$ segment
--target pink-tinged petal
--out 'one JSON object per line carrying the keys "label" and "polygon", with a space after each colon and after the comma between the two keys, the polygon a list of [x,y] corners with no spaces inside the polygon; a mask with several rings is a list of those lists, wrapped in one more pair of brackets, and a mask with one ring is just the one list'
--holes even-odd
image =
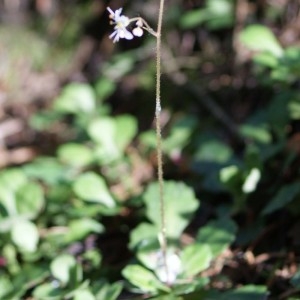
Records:
{"label": "pink-tinged petal", "polygon": [[120,37],[118,34],[117,34],[113,40],[113,43],[115,43],[119,41]]}
{"label": "pink-tinged petal", "polygon": [[134,28],[132,32],[134,36],[141,37],[143,35],[143,31],[142,28],[138,27],[137,27],[135,28]]}
{"label": "pink-tinged petal", "polygon": [[110,16],[111,14],[113,18],[115,14],[113,11],[110,7],[107,7],[107,9],[110,14]]}
{"label": "pink-tinged petal", "polygon": [[111,39],[116,35],[118,34],[118,31],[114,31],[113,33],[109,35],[110,40]]}

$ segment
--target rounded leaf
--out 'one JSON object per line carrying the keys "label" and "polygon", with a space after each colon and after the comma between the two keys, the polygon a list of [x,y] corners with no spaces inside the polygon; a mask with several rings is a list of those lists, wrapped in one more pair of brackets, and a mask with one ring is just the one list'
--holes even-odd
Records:
{"label": "rounded leaf", "polygon": [[137,132],[137,122],[135,118],[129,115],[124,115],[120,116],[115,119],[116,125],[116,143],[120,151],[123,152],[126,147],[131,141],[136,134]]}
{"label": "rounded leaf", "polygon": [[80,290],[76,291],[74,296],[74,300],[94,300],[96,299],[92,293],[88,290]]}
{"label": "rounded leaf", "polygon": [[206,245],[193,244],[185,248],[181,254],[181,261],[184,274],[188,277],[194,276],[208,268],[213,258],[213,256],[209,246],[207,245]]}
{"label": "rounded leaf", "polygon": [[76,261],[74,257],[68,254],[63,254],[54,259],[51,263],[50,268],[52,274],[55,278],[59,280],[64,284],[68,283],[70,279],[70,274],[71,270],[75,268],[76,264]]}
{"label": "rounded leaf", "polygon": [[255,24],[257,25],[251,25],[246,28],[241,32],[240,37],[241,42],[247,47],[251,50],[256,51],[265,51],[269,52],[278,57],[283,55],[283,50],[281,46],[275,36],[270,29],[262,25]]}
{"label": "rounded leaf", "polygon": [[94,202],[102,204],[108,207],[115,207],[115,202],[110,193],[103,178],[95,173],[93,172],[89,172],[81,175],[74,181],[73,189],[77,196],[81,198],[86,201]]}
{"label": "rounded leaf", "polygon": [[145,292],[156,293],[160,290],[168,291],[170,289],[169,288],[161,283],[153,273],[139,265],[127,265],[124,270],[123,268],[122,274],[130,283],[137,287],[142,291]]}
{"label": "rounded leaf", "polygon": [[45,202],[43,190],[39,184],[32,182],[31,182],[19,188],[16,194],[16,201],[17,209],[19,214],[29,218],[35,218],[40,212],[44,206]]}
{"label": "rounded leaf", "polygon": [[39,234],[36,225],[29,221],[25,220],[21,220],[16,222],[15,222],[12,228],[11,233],[11,237],[16,246],[22,251],[30,252],[34,252],[36,251],[39,240]]}
{"label": "rounded leaf", "polygon": [[95,108],[95,97],[93,89],[87,84],[79,83],[71,83],[65,87],[63,91],[60,96],[56,100],[54,106],[56,110],[65,113],[74,113],[89,112],[93,112]]}
{"label": "rounded leaf", "polygon": [[201,245],[205,244],[209,246],[212,253],[213,257],[215,257],[224,251],[230,244],[230,243],[234,241],[237,228],[236,224],[232,220],[228,218],[222,218],[215,220],[211,221],[206,225],[200,229],[197,235],[197,243]]}
{"label": "rounded leaf", "polygon": [[52,283],[45,283],[36,287],[33,293],[34,298],[40,300],[61,300],[64,293],[63,291],[55,287],[56,286]]}
{"label": "rounded leaf", "polygon": [[92,151],[87,147],[83,145],[74,143],[68,143],[59,147],[58,152],[58,156],[60,160],[72,166],[78,167],[82,167],[87,165],[92,162],[93,156]]}
{"label": "rounded leaf", "polygon": [[[185,227],[187,226],[191,219],[192,214],[194,213],[199,206],[199,202],[196,198],[193,190],[182,182],[166,181],[164,187],[165,219],[166,217],[166,233],[169,238],[176,239],[180,236]],[[159,228],[161,228],[159,186],[157,182],[149,185],[144,195],[144,199],[146,206],[146,216]]]}

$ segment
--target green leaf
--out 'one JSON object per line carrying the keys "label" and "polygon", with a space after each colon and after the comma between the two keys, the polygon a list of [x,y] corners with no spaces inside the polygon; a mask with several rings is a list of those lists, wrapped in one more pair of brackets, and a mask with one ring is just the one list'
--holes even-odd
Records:
{"label": "green leaf", "polygon": [[86,218],[82,218],[80,219],[71,221],[68,226],[68,231],[66,235],[65,234],[65,239],[66,243],[69,243],[75,241],[80,240],[87,236],[88,234],[92,232],[97,233],[102,233],[104,230],[104,226],[96,221],[92,219]]}
{"label": "green leaf", "polygon": [[279,63],[279,59],[272,54],[273,53],[267,52],[263,52],[256,54],[254,58],[253,57],[254,62],[260,65],[271,68],[275,68],[278,67]]}
{"label": "green leaf", "polygon": [[135,118],[129,115],[124,115],[120,116],[115,119],[116,127],[115,140],[117,145],[120,152],[123,152],[128,145],[136,134],[137,132],[137,122]]}
{"label": "green leaf", "polygon": [[96,300],[116,300],[120,294],[122,290],[123,286],[123,283],[121,282],[116,282],[113,284],[111,284],[111,285],[104,280],[103,279],[101,280],[96,282],[94,286],[93,284],[93,290],[95,295],[96,293]]}
{"label": "green leaf", "polygon": [[20,169],[12,168],[14,169],[5,170],[0,173],[0,203],[1,207],[0,212],[0,217],[14,216],[18,214],[17,210],[16,197],[15,192],[21,187],[27,184],[28,180],[24,172]]}
{"label": "green leaf", "polygon": [[210,29],[216,29],[229,27],[233,25],[234,21],[234,7],[233,3],[235,3],[231,0],[210,0],[206,1],[208,16],[207,23],[207,27]]}
{"label": "green leaf", "polygon": [[259,300],[263,300],[267,299],[268,293],[267,288],[268,287],[264,286],[247,285],[236,289],[232,291],[228,291],[222,294],[218,299],[223,300],[254,300],[252,299]]}
{"label": "green leaf", "polygon": [[237,177],[239,174],[239,170],[238,166],[234,165],[229,166],[225,167],[220,170],[220,179],[223,184],[230,186],[232,185],[233,181],[236,181]]}
{"label": "green leaf", "polygon": [[156,147],[156,134],[154,130],[149,130],[144,132],[139,135],[139,139],[141,142],[143,144],[150,148],[155,149]]}
{"label": "green leaf", "polygon": [[169,288],[161,283],[153,273],[139,265],[128,265],[122,271],[122,275],[132,284],[137,287],[143,292],[148,292],[153,294],[157,294],[160,290],[165,291],[169,291]]}
{"label": "green leaf", "polygon": [[190,116],[189,117],[185,117],[181,118],[175,122],[172,127],[170,133],[166,139],[164,141],[163,146],[163,150],[171,155],[174,151],[175,152],[181,151],[189,142],[194,128],[195,128],[197,122],[195,118]]}
{"label": "green leaf", "polygon": [[61,300],[64,294],[64,293],[61,289],[57,288],[54,287],[52,283],[47,283],[40,285],[34,289],[33,296],[36,298],[34,299],[43,300]]}
{"label": "green leaf", "polygon": [[133,69],[135,61],[137,60],[138,56],[134,51],[128,52],[130,51],[127,51],[114,56],[113,59],[103,65],[103,71],[105,75],[115,81],[115,82],[122,78],[122,77]]}
{"label": "green leaf", "polygon": [[236,224],[231,220],[227,218],[221,218],[216,220],[211,221],[206,225],[199,230],[196,239],[197,243],[201,245],[205,244],[209,246],[211,250],[213,257],[215,257],[222,253],[235,239],[235,235],[237,230]]}
{"label": "green leaf", "polygon": [[43,190],[39,184],[32,182],[30,182],[25,185],[19,188],[16,194],[16,204],[19,215],[21,215],[31,219],[36,218],[43,208],[45,204],[45,202]]}
{"label": "green leaf", "polygon": [[50,269],[52,274],[56,279],[60,280],[63,284],[67,284],[70,280],[70,278],[71,270],[75,268],[77,263],[75,259],[72,255],[66,254],[62,254],[54,259],[51,263],[50,265]]}
{"label": "green leaf", "polygon": [[0,183],[0,217],[6,218],[6,217],[10,216],[12,217],[17,215],[16,201],[14,192],[12,191],[5,185],[1,182]]}
{"label": "green leaf", "polygon": [[244,137],[253,139],[259,142],[264,144],[268,144],[271,143],[272,139],[272,137],[268,129],[267,129],[262,126],[256,126],[248,124],[245,124],[240,127],[240,132]]}
{"label": "green leaf", "polygon": [[112,118],[106,117],[102,117],[104,118],[93,120],[88,127],[88,133],[94,142],[98,144],[98,153],[95,154],[104,162],[114,160],[120,156],[121,154],[116,143],[116,134],[117,128],[115,120]]}
{"label": "green leaf", "polygon": [[195,159],[201,161],[209,162],[224,163],[228,161],[232,155],[232,150],[226,145],[216,140],[210,140],[202,143],[195,155]]}
{"label": "green leaf", "polygon": [[39,234],[36,225],[29,221],[25,220],[20,220],[15,222],[12,228],[11,232],[11,236],[12,240],[18,248],[22,251],[28,252],[32,252],[36,251],[39,240]]}
{"label": "green leaf", "polygon": [[[182,182],[166,181],[164,187],[165,214],[166,222],[166,233],[169,238],[178,239],[184,229],[190,221],[193,214],[199,206],[199,202],[196,198],[193,190]],[[149,185],[143,196],[146,206],[146,216],[159,228],[161,228],[159,189],[158,183],[154,183]]]}
{"label": "green leaf", "polygon": [[298,195],[300,191],[300,187],[299,183],[295,183],[289,184],[282,187],[275,196],[271,200],[265,208],[263,209],[262,214],[264,215],[269,214],[285,206],[289,203],[294,200],[294,198]]}
{"label": "green leaf", "polygon": [[207,22],[207,26],[211,29],[216,29],[231,26],[233,22],[233,14],[234,8],[231,0],[207,0],[204,8],[198,9],[184,13],[180,20],[180,26],[185,29],[193,28],[199,26],[205,22]]}
{"label": "green leaf", "polygon": [[204,244],[203,245],[197,244],[193,244],[186,247],[181,254],[181,258],[183,269],[185,276],[190,277],[194,276],[201,272],[202,271],[208,268],[213,258],[211,250],[209,246]]}
{"label": "green leaf", "polygon": [[14,289],[14,287],[13,285],[7,276],[1,275],[0,280],[0,298],[3,299],[3,297]]}
{"label": "green leaf", "polygon": [[140,223],[137,227],[132,230],[130,234],[130,240],[129,247],[130,249],[134,249],[134,247],[138,246],[139,243],[143,241],[146,241],[150,239],[152,240],[157,238],[158,234],[158,228],[152,224],[148,223]]}
{"label": "green leaf", "polygon": [[75,181],[73,185],[73,189],[77,196],[81,198],[86,201],[102,204],[108,207],[115,207],[115,202],[110,193],[108,189],[104,179],[100,176],[93,172],[88,172],[80,175]]}
{"label": "green leaf", "polygon": [[54,185],[63,180],[65,180],[68,175],[67,168],[60,163],[57,159],[50,157],[40,157],[31,163],[24,166],[23,169],[25,173],[27,176],[39,179],[45,181],[46,183]]}
{"label": "green leaf", "polygon": [[[180,300],[184,299],[185,300],[196,300],[203,299],[208,300],[208,299],[204,297],[205,286],[207,286],[210,282],[210,281],[209,277],[196,277],[191,280],[187,280],[189,281],[183,283],[179,281],[177,285],[176,283],[172,288],[173,293],[177,295],[186,295],[182,298],[180,298]],[[194,297],[195,293],[197,297]]]}
{"label": "green leaf", "polygon": [[85,289],[86,290],[79,290],[75,292],[74,296],[74,300],[96,300],[96,298],[94,296],[89,290]]}
{"label": "green leaf", "polygon": [[200,25],[207,20],[210,16],[205,9],[199,9],[195,10],[189,11],[183,14],[180,20],[180,24],[181,28],[186,29],[192,28],[196,27]]}
{"label": "green leaf", "polygon": [[61,94],[55,101],[54,105],[54,109],[60,112],[67,113],[92,113],[95,109],[95,97],[93,89],[87,84],[79,83],[71,83],[64,88]]}
{"label": "green leaf", "polygon": [[279,57],[283,55],[283,50],[281,46],[275,36],[270,29],[262,25],[251,25],[246,28],[240,33],[240,40],[245,46],[251,50],[256,51],[264,51],[272,53],[274,56]]}
{"label": "green leaf", "polygon": [[96,93],[98,98],[102,101],[108,98],[116,89],[116,83],[112,80],[105,77],[101,77],[97,82],[95,87]]}
{"label": "green leaf", "polygon": [[77,167],[82,167],[86,166],[91,163],[93,159],[93,155],[91,150],[87,147],[83,145],[74,143],[66,143],[68,144],[64,144],[58,148],[58,150],[57,154],[59,159],[64,162],[72,166]]}
{"label": "green leaf", "polygon": [[[108,300],[116,300],[121,293],[121,292],[123,288],[123,283],[121,282],[115,282],[115,283],[110,285],[108,288],[105,299]],[[98,300],[98,298],[96,299]]]}
{"label": "green leaf", "polygon": [[26,176],[22,170],[20,169],[12,168],[14,169],[5,170],[1,172],[0,173],[0,184],[3,184],[6,188],[10,190],[15,191],[20,187],[27,183],[28,180]]}
{"label": "green leaf", "polygon": [[292,98],[288,103],[288,107],[287,105],[289,115],[291,119],[295,120],[299,120],[300,118],[300,99],[299,95],[296,95],[292,97]]}

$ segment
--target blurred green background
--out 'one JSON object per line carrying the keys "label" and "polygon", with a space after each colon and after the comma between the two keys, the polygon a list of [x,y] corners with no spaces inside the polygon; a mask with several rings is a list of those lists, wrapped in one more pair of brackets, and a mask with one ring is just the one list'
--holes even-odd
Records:
{"label": "blurred green background", "polygon": [[300,121],[300,5],[298,0],[251,1],[247,0],[180,0],[166,1],[162,41],[162,120],[167,233],[168,240],[169,285],[163,270],[158,239],[160,220],[156,174],[156,139],[153,123],[155,108],[155,38],[147,33],[130,41],[122,40],[114,45],[108,37],[112,32],[106,7],[122,8],[127,17],[142,16],[155,30],[159,1],[45,0],[0,0],[0,300],[31,299],[52,300],[56,299],[95,300],[134,299],[200,299],[300,299],[300,273],[298,269],[300,249],[300,186],[299,181]]}

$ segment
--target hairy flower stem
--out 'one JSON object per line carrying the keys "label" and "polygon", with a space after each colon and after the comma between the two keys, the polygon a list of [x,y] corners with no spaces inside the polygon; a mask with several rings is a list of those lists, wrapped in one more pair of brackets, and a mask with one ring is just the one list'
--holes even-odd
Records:
{"label": "hairy flower stem", "polygon": [[156,107],[155,111],[156,123],[157,150],[157,159],[158,169],[157,171],[159,186],[160,216],[161,220],[161,230],[159,239],[161,247],[163,257],[163,261],[166,274],[167,283],[169,282],[168,277],[167,250],[166,223],[165,216],[164,190],[163,173],[162,145],[161,126],[161,38],[162,24],[164,9],[164,0],[160,0],[160,1],[157,30],[156,35],[157,40],[156,47]]}

